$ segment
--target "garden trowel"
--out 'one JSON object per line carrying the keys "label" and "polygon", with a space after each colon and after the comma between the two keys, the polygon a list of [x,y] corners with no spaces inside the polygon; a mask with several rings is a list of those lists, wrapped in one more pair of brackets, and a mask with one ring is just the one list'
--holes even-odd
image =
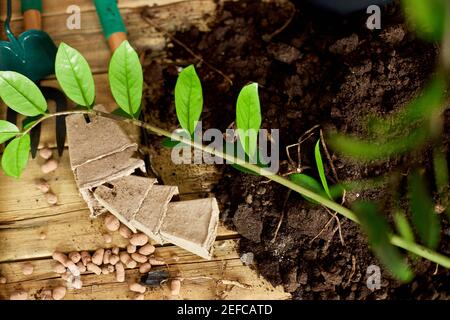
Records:
{"label": "garden trowel", "polygon": [[[57,89],[53,88],[40,86],[40,80],[54,73],[54,67],[57,50],[56,46],[48,34],[41,30],[41,22],[42,0],[22,0],[21,4],[24,20],[24,24],[26,31],[16,38],[13,33],[10,26],[12,11],[11,0],[7,0],[7,17],[5,23],[5,30],[8,41],[0,41],[0,70],[5,71],[14,71],[24,75],[36,83],[40,88],[47,100],[53,100],[56,105],[57,112],[67,110],[67,101],[63,93]],[[59,155],[63,154],[65,139],[65,123],[64,118],[60,117],[56,119],[56,132],[57,146]],[[31,132],[31,153],[34,159],[37,151],[40,138],[41,127],[38,125]],[[17,115],[12,109],[7,108],[7,120],[13,123],[17,123]],[[27,117],[24,121],[24,126],[37,119]]]}

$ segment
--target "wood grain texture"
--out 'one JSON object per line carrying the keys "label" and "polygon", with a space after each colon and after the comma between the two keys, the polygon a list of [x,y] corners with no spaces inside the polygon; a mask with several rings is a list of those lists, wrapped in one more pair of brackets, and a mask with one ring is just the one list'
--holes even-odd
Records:
{"label": "wood grain texture", "polygon": [[[26,289],[32,299],[37,298],[40,290],[57,286],[65,283],[52,269],[55,262],[49,258],[55,249],[65,252],[84,250],[92,251],[101,247],[126,246],[127,241],[114,232],[112,244],[105,245],[102,235],[105,231],[102,217],[94,220],[89,219],[89,211],[78,193],[69,164],[67,149],[56,171],[45,176],[39,171],[43,159],[30,160],[28,166],[20,180],[7,177],[0,172],[0,274],[8,279],[8,284],[0,284],[0,299],[8,299],[12,291],[21,288]],[[212,261],[206,261],[184,250],[172,245],[157,248],[156,254],[167,261],[170,272],[184,278],[180,297],[171,297],[167,285],[147,291],[145,299],[289,299],[289,295],[280,288],[274,288],[251,269],[242,264],[237,253],[238,235],[220,225],[218,239],[215,243],[215,253]],[[92,0],[48,0],[44,2],[43,26],[57,44],[63,41],[76,48],[86,57],[92,68],[96,85],[96,102],[105,105],[109,112],[117,108],[110,92],[107,76],[110,53],[104,40]],[[167,31],[183,30],[194,24],[203,30],[207,30],[207,23],[213,19],[217,0],[193,0],[189,1],[167,0],[119,0],[118,4],[128,29],[130,42],[140,51],[146,50],[151,57],[163,57],[167,40],[165,35],[148,26],[141,18],[141,10],[148,5],[155,24]],[[87,273],[82,275],[83,286],[81,290],[69,290],[66,299],[132,299],[137,295],[129,291],[128,282],[135,281],[141,276],[137,270],[127,270],[126,283],[116,283],[114,275],[95,275]],[[36,180],[43,177],[48,180],[52,191],[60,198],[57,205],[49,207],[42,193],[35,187]],[[81,30],[68,30],[65,23],[69,15],[66,10],[69,5],[78,5],[81,10]],[[54,148],[54,121],[48,121],[43,126],[41,141]],[[19,1],[13,1],[13,29],[17,34],[23,31],[23,20],[20,14]],[[185,181],[177,181],[187,193],[203,180]],[[34,266],[34,273],[29,276],[22,275],[23,262],[31,262]],[[6,0],[0,0],[0,20],[4,20]],[[58,88],[53,76],[42,84]],[[5,106],[0,104],[0,118],[4,119]],[[140,134],[135,128],[130,129],[138,140]],[[39,239],[42,232],[46,233],[46,240]],[[186,200],[196,195],[192,193],[184,196]],[[3,24],[0,22],[0,29],[3,37]],[[165,154],[155,162],[162,162]],[[53,112],[55,107],[50,104],[49,108]],[[214,169],[209,174],[215,174]]]}

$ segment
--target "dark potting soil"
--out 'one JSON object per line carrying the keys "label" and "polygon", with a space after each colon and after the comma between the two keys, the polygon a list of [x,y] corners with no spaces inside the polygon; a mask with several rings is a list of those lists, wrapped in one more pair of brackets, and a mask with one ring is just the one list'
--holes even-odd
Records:
{"label": "dark potting soil", "polygon": [[[383,9],[381,30],[370,31],[364,26],[368,16],[364,12],[343,18],[318,10],[299,0],[295,6],[257,1],[228,2],[220,8],[209,32],[201,32],[194,28],[174,36],[203,58],[206,63],[199,61],[177,44],[168,49],[168,55],[175,63],[166,67],[154,61],[146,69],[148,116],[173,128],[176,124],[173,94],[178,66],[194,63],[202,81],[204,95],[203,128],[217,128],[223,131],[235,120],[235,102],[240,89],[250,81],[259,82],[264,128],[280,129],[280,155],[282,162],[280,174],[291,172],[297,164],[289,163],[285,147],[298,141],[299,137],[316,124],[326,131],[333,130],[362,135],[365,131],[365,120],[369,115],[382,117],[400,108],[416,96],[432,75],[437,57],[437,48],[416,38],[407,28],[397,3]],[[450,272],[423,259],[413,265],[417,276],[414,281],[405,285],[394,280],[372,254],[359,227],[345,218],[339,217],[340,229],[336,220],[323,207],[311,205],[299,195],[263,178],[245,174],[227,166],[215,191],[222,208],[222,219],[244,237],[240,242],[240,252],[254,254],[254,268],[275,285],[281,285],[297,299],[450,299]],[[425,149],[418,153],[377,164],[363,165],[342,158],[330,151],[339,181],[352,181],[377,177],[390,172],[405,172],[418,163],[428,165],[429,152]],[[349,192],[346,197],[346,207],[358,199],[376,200],[388,207],[390,186],[382,185],[364,191]],[[320,134],[315,129],[314,136],[301,145],[301,168],[314,167],[313,147]],[[367,286],[367,268],[371,265],[379,265],[382,271],[381,289],[372,292]],[[440,252],[450,255],[450,227],[444,220]],[[336,179],[327,161],[327,176],[331,182]],[[233,84],[207,65],[215,67],[232,80]],[[291,149],[291,157],[298,162],[296,149]],[[315,170],[306,168],[306,172],[315,176]],[[276,230],[282,216],[281,227]]]}

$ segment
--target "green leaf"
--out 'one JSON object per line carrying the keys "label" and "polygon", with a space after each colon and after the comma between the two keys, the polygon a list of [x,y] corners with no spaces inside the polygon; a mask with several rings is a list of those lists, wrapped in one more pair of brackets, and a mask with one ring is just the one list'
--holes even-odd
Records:
{"label": "green leaf", "polygon": [[440,222],[439,218],[435,212],[432,199],[429,194],[422,176],[418,171],[414,171],[409,177],[409,195],[410,204],[412,215],[412,220],[420,238],[425,245],[434,250],[438,245],[440,238]]}
{"label": "green leaf", "polygon": [[16,136],[20,131],[14,124],[4,120],[0,120],[0,143],[3,143]]}
{"label": "green leaf", "polygon": [[432,41],[440,41],[443,39],[445,23],[445,17],[446,9],[445,0],[402,0],[405,15],[409,23],[422,38]]}
{"label": "green leaf", "polygon": [[133,119],[131,118],[138,119],[139,119],[141,113],[141,109],[139,107],[139,110],[134,115],[130,115],[123,110],[124,109],[118,108],[111,112],[112,114],[120,116],[126,118]]}
{"label": "green leaf", "polygon": [[414,238],[414,234],[412,229],[409,223],[407,218],[402,212],[398,211],[397,211],[394,216],[394,220],[396,227],[397,230],[402,238],[412,243],[415,241]]}
{"label": "green leaf", "polygon": [[435,111],[445,107],[445,95],[447,83],[445,77],[441,74],[437,74],[429,84],[425,87],[420,95],[399,111],[390,116],[385,119],[373,118],[369,118],[369,132],[375,134],[379,137],[387,137],[390,139],[389,135],[391,132],[404,134],[406,130],[407,130],[418,123],[425,121],[432,117]]}
{"label": "green leaf", "polygon": [[378,214],[378,210],[375,204],[365,202],[361,202],[354,204],[353,208],[360,222],[363,229],[367,235],[368,239],[373,251],[378,258],[391,272],[396,277],[405,283],[413,279],[413,274],[399,250],[390,243],[390,229],[388,224],[384,218]]}
{"label": "green leaf", "polygon": [[[305,174],[298,173],[294,173],[294,174],[289,175],[289,179],[294,183],[311,191],[318,194],[325,196],[324,190],[321,185],[317,180],[310,176]],[[310,197],[301,196],[306,199],[308,201],[315,204],[319,204],[317,202],[309,198]]]}
{"label": "green leaf", "polygon": [[429,129],[425,126],[414,130],[404,137],[398,137],[386,142],[382,142],[375,140],[370,141],[368,140],[361,140],[357,138],[340,134],[336,134],[330,137],[328,140],[331,146],[336,150],[345,156],[349,156],[358,160],[362,160],[366,161],[384,159],[394,155],[402,154],[412,149],[420,146],[426,142],[429,135]]}
{"label": "green leaf", "polygon": [[183,69],[183,70],[179,75],[176,83],[175,92],[175,98],[176,114],[182,128],[188,131],[191,135],[195,132],[196,123],[200,118],[203,107],[203,99],[201,83],[193,65],[191,65]]}
{"label": "green leaf", "polygon": [[326,193],[330,199],[333,199],[330,192],[326,178],[325,173],[323,162],[320,150],[320,139],[319,139],[316,144],[315,149],[315,159],[320,178],[324,189]]}
{"label": "green leaf", "polygon": [[10,71],[0,71],[0,96],[7,106],[19,113],[28,116],[35,116],[40,114],[44,114],[47,110],[47,103],[43,95],[37,86],[31,80],[16,72]]}
{"label": "green leaf", "polygon": [[58,81],[65,94],[73,101],[79,105],[89,108],[93,105],[95,97],[95,86],[93,77],[88,63],[86,60],[78,51],[64,43],[61,43],[57,53],[55,65],[55,73]]}
{"label": "green leaf", "polygon": [[139,112],[141,105],[143,85],[143,73],[139,58],[137,53],[131,46],[128,41],[124,41],[114,53],[111,59],[109,67],[109,80],[112,93],[119,107],[132,117]]}
{"label": "green leaf", "polygon": [[433,151],[433,163],[435,179],[437,190],[441,196],[445,196],[444,193],[447,188],[448,188],[449,184],[449,179],[448,164],[446,154],[447,153],[436,146]]}
{"label": "green leaf", "polygon": [[16,138],[9,143],[6,147],[3,153],[2,162],[1,160],[2,167],[6,175],[18,178],[20,177],[27,164],[29,156],[30,148],[30,137],[28,134],[21,137]]}
{"label": "green leaf", "polygon": [[252,159],[256,153],[257,145],[258,132],[260,128],[262,120],[260,106],[258,91],[258,83],[253,83],[243,87],[237,99],[236,118],[236,123],[238,131],[238,136],[242,146],[247,155]]}

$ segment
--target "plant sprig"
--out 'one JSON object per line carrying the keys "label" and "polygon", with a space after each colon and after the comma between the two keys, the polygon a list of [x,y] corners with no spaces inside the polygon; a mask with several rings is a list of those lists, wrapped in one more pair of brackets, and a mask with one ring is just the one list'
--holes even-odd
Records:
{"label": "plant sprig", "polygon": [[[277,175],[265,168],[248,162],[233,155],[202,144],[180,135],[173,135],[169,132],[147,123],[138,120],[133,117],[138,104],[127,100],[118,106],[127,114],[123,115],[107,113],[91,109],[95,99],[94,83],[91,87],[84,85],[90,83],[93,78],[88,64],[74,49],[63,44],[59,47],[61,51],[57,58],[58,80],[67,96],[80,105],[86,108],[82,109],[55,113],[47,113],[43,103],[39,101],[40,94],[33,89],[25,92],[14,90],[2,91],[1,98],[9,103],[13,109],[27,113],[36,113],[42,115],[22,130],[5,121],[0,122],[0,139],[6,140],[13,139],[6,147],[2,158],[2,167],[6,174],[16,177],[20,176],[26,166],[30,148],[29,133],[36,125],[50,118],[72,114],[85,114],[99,116],[136,125],[159,135],[174,139],[179,142],[201,150],[240,166],[245,169],[265,177],[298,193],[309,199],[345,216],[352,221],[363,224],[369,234],[372,243],[378,256],[399,279],[406,280],[410,278],[407,270],[398,257],[391,245],[399,247],[437,263],[450,269],[450,258],[422,246],[402,237],[392,235],[385,223],[377,217],[376,211],[370,206],[361,205],[356,208],[365,213],[369,212],[366,216],[359,212],[355,212],[335,202],[330,195],[332,194],[326,181],[324,167],[320,153],[320,146],[316,144],[315,154],[318,171],[323,185],[311,183],[296,183]],[[182,110],[180,117],[183,122],[182,127],[190,133],[194,131],[193,121],[200,118],[202,100],[201,85],[189,83],[190,90],[181,90],[182,100],[178,105]],[[240,128],[245,130],[259,128],[261,119],[252,120],[245,117],[254,114],[260,114],[259,99],[257,95],[257,86],[253,84],[245,90],[242,102],[244,123]],[[9,80],[20,88],[30,85],[28,80],[18,74],[7,74]],[[115,85],[122,87],[120,92],[135,92],[139,87],[134,86],[132,81]],[[257,146],[253,140],[244,138],[242,143],[250,154],[255,154],[252,150],[256,150]],[[197,83],[195,70],[192,66],[186,77],[192,82]],[[34,96],[32,105],[37,104],[40,108],[30,109],[30,103],[25,97],[30,94]],[[70,68],[64,65],[70,55]],[[88,82],[79,83],[80,79],[84,79]],[[395,258],[391,264],[389,258]],[[190,116],[186,118],[186,110]],[[115,98],[119,100],[124,97]]]}

